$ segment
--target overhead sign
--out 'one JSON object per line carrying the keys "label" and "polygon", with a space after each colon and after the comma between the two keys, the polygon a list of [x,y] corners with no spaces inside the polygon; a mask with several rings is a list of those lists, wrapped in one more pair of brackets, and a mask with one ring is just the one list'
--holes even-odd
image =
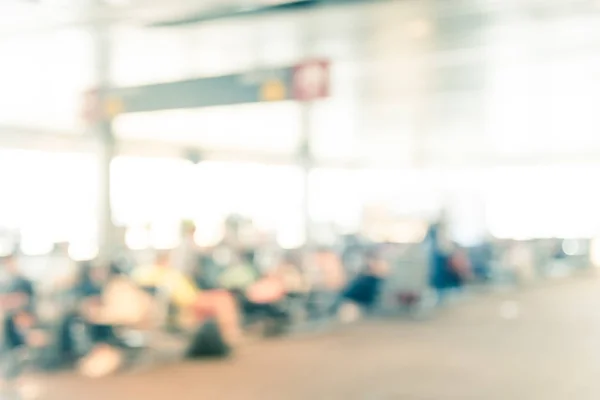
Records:
{"label": "overhead sign", "polygon": [[329,63],[325,61],[311,61],[297,66],[253,71],[246,73],[214,77],[193,79],[134,87],[111,89],[102,100],[95,90],[86,94],[84,108],[84,119],[95,120],[99,118],[113,118],[119,114],[128,113],[234,105],[238,104],[292,100],[309,101],[320,99],[329,96]]}
{"label": "overhead sign", "polygon": [[282,69],[254,71],[243,74],[238,74],[216,77],[192,79],[180,81],[126,88],[114,89],[110,93],[112,99],[119,98],[122,113],[143,112],[166,110],[197,108],[215,106],[222,106],[269,101],[278,101],[291,100],[291,84],[293,72],[293,68],[282,68]]}
{"label": "overhead sign", "polygon": [[269,80],[264,83],[261,88],[261,101],[280,101],[285,100],[288,96],[289,91],[284,82],[274,79],[273,80]]}

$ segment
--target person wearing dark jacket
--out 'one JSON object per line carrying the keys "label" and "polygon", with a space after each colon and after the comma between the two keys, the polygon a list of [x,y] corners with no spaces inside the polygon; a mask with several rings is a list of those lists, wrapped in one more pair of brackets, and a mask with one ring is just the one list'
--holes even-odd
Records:
{"label": "person wearing dark jacket", "polygon": [[7,276],[7,281],[2,289],[2,293],[0,297],[0,302],[7,316],[4,321],[3,327],[5,340],[4,345],[6,349],[11,350],[26,344],[26,332],[33,326],[35,318],[35,292],[33,283],[21,273],[18,267],[16,257],[11,255],[4,258],[2,263]]}
{"label": "person wearing dark jacket", "polygon": [[31,344],[37,345],[32,339],[40,335],[35,335],[37,322],[35,307],[35,292],[33,283],[22,274],[17,263],[17,259],[13,254],[3,258],[1,264],[6,275],[6,281],[1,289],[0,302],[4,315],[2,322],[3,335],[4,365],[3,375],[5,379],[11,380],[21,375],[24,365],[22,351],[29,349]]}
{"label": "person wearing dark jacket", "polygon": [[[74,361],[90,349],[99,344],[111,344],[117,341],[114,331],[112,326],[108,325],[98,324],[88,321],[81,317],[81,308],[100,302],[106,279],[104,271],[88,262],[84,262],[79,265],[78,276],[77,280],[71,290],[72,295],[75,301],[76,308],[64,316],[59,331],[60,354],[63,359],[59,361],[63,363]],[[83,326],[83,336],[76,337],[74,327]],[[113,272],[112,266],[109,274]]]}
{"label": "person wearing dark jacket", "polygon": [[336,314],[343,302],[348,301],[352,302],[360,306],[367,311],[372,311],[375,307],[379,298],[384,281],[388,271],[387,263],[379,256],[375,250],[367,252],[365,268],[343,289],[338,298],[330,310],[331,314]]}

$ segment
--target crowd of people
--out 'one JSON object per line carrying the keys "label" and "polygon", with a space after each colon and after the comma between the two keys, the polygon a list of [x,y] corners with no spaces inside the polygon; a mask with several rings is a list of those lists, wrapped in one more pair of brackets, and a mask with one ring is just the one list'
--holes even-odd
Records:
{"label": "crowd of people", "polygon": [[[2,273],[0,277],[0,307],[2,314],[3,373],[5,380],[18,379],[27,368],[54,369],[73,366],[88,376],[101,376],[115,371],[149,349],[162,346],[167,335],[177,343],[180,357],[228,356],[256,326],[262,335],[277,335],[292,329],[302,321],[339,321],[350,304],[354,311],[369,313],[377,309],[385,280],[398,263],[388,251],[389,244],[371,242],[356,235],[342,236],[336,246],[314,246],[284,251],[278,247],[244,243],[236,232],[239,227],[231,226],[221,242],[209,248],[196,245],[194,224],[182,224],[182,243],[173,250],[156,250],[151,262],[141,262],[132,254],[122,254],[111,262],[88,261],[77,263],[71,274],[50,290],[45,289],[44,282],[33,282],[19,266],[20,258],[16,253],[1,259]],[[458,290],[469,282],[490,280],[492,253],[488,244],[466,249],[452,241],[445,220],[432,223],[423,243],[419,244],[428,263],[428,286],[437,293],[437,302],[443,302],[448,293]],[[420,303],[422,294],[418,290],[394,293],[398,305],[410,307]]]}
{"label": "crowd of people", "polygon": [[276,335],[287,331],[300,321],[335,320],[345,303],[350,301],[367,311],[374,307],[388,268],[381,246],[353,236],[347,237],[340,246],[315,247],[286,251],[279,249],[245,245],[230,234],[219,244],[209,248],[198,246],[194,240],[195,228],[190,224],[183,224],[181,245],[171,250],[156,250],[152,262],[139,262],[132,253],[106,263],[91,261],[75,263],[69,277],[63,277],[49,291],[45,282],[32,281],[19,266],[22,259],[17,253],[1,258],[3,275],[0,280],[0,302],[3,324],[2,337],[4,378],[8,381],[20,378],[25,370],[42,368],[48,370],[66,367],[75,367],[88,376],[100,376],[116,371],[141,352],[162,345],[160,340],[151,341],[155,333],[161,338],[169,336],[179,343],[178,352],[183,357],[226,356],[244,341],[247,332],[258,326],[261,335]]}

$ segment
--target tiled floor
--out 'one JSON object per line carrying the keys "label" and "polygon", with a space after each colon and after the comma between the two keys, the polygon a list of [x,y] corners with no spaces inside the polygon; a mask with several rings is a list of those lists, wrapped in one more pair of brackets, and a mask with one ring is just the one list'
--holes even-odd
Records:
{"label": "tiled floor", "polygon": [[99,381],[91,381],[71,376],[54,377],[48,384],[43,399],[70,400],[170,399],[191,400],[207,399],[274,400],[315,399],[370,400],[442,400],[446,399],[509,400],[600,400],[600,281],[593,279],[578,280],[524,291],[477,297],[445,309],[429,321],[389,321],[372,322],[317,337],[284,339],[253,345],[239,352],[234,359],[223,362],[164,366],[147,372],[131,373]]}

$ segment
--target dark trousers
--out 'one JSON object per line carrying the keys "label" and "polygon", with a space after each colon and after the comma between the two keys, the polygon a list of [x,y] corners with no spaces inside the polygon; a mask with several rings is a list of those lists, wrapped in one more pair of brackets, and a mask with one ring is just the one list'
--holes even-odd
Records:
{"label": "dark trousers", "polygon": [[376,304],[380,293],[383,280],[378,277],[370,275],[359,275],[352,281],[348,285],[338,296],[336,300],[330,309],[330,313],[334,314],[338,312],[339,308],[344,301],[352,301],[368,311],[372,311]]}
{"label": "dark trousers", "polygon": [[[116,345],[118,341],[112,326],[106,325],[100,325],[81,320],[78,315],[73,313],[65,316],[60,324],[58,331],[58,352],[63,362],[67,362],[77,359],[89,351],[97,344],[109,344]],[[82,329],[76,330],[77,325]]]}
{"label": "dark trousers", "polygon": [[3,352],[2,357],[3,361],[2,366],[2,374],[5,379],[13,379],[19,376],[25,367],[28,359],[26,341],[26,332],[17,326],[15,314],[10,314],[4,317],[2,325],[4,341],[3,344]]}

